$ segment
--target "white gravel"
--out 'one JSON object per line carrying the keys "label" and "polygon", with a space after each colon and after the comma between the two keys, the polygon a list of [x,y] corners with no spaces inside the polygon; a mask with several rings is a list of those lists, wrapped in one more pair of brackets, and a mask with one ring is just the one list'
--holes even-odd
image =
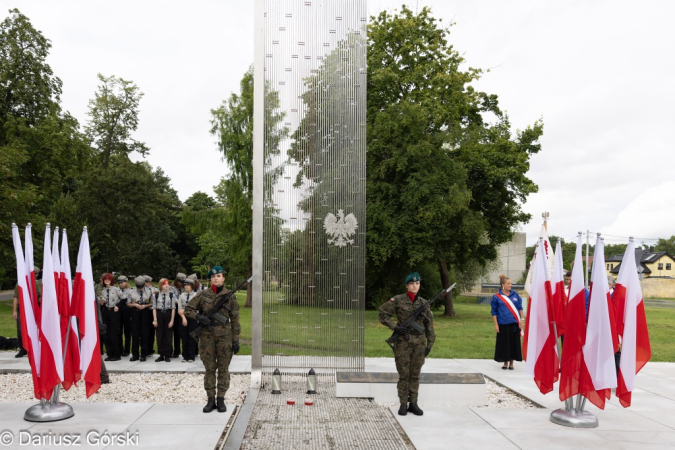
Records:
{"label": "white gravel", "polygon": [[[69,391],[61,390],[60,400],[68,403],[205,403],[207,399],[203,384],[204,374],[139,373],[110,373],[110,383],[102,385],[98,392],[87,399],[85,394],[84,383],[80,382],[78,387],[73,386]],[[0,379],[0,402],[34,402],[32,376],[28,374],[1,374]],[[225,403],[241,405],[245,399],[250,383],[250,375],[231,375],[230,387],[227,392],[225,398]]]}
{"label": "white gravel", "polygon": [[505,388],[486,378],[486,383],[488,402],[488,406],[482,407],[490,409],[501,408],[534,409],[538,408],[535,404],[517,395],[509,389]]}

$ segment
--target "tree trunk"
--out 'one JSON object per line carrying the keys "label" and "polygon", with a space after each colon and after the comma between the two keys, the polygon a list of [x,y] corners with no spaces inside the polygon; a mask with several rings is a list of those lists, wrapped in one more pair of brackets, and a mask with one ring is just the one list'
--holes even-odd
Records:
{"label": "tree trunk", "polygon": [[[439,258],[438,263],[439,267],[439,271],[442,283],[443,288],[446,289],[450,286],[449,272],[447,264],[445,260]],[[456,312],[454,308],[453,297],[453,292],[451,291],[445,295],[445,309],[443,315],[445,317],[456,317]]]}

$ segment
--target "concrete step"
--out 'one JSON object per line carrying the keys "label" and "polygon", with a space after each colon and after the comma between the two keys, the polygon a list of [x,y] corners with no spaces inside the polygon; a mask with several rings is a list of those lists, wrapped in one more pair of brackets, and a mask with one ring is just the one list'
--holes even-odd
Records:
{"label": "concrete step", "polygon": [[[449,406],[480,406],[487,405],[487,392],[485,379],[482,373],[422,373],[420,376],[419,403],[426,405]],[[397,384],[399,377],[397,373],[385,372],[336,372],[336,398],[371,398],[377,403],[398,403]]]}

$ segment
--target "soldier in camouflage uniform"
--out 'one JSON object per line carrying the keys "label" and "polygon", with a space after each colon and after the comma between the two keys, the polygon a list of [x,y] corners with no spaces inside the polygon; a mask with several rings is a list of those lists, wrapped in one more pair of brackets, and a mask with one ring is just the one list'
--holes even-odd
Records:
{"label": "soldier in camouflage uniform", "polygon": [[229,366],[233,354],[239,353],[239,337],[241,330],[239,319],[239,307],[235,295],[231,296],[228,302],[218,313],[228,319],[226,324],[216,321],[210,321],[206,315],[224,295],[229,292],[224,286],[224,269],[220,266],[214,266],[209,272],[212,287],[208,290],[201,291],[187,303],[184,314],[189,318],[196,319],[202,327],[199,342],[199,353],[205,367],[204,386],[209,400],[203,409],[205,413],[211,412],[216,406],[216,368],[217,372],[217,412],[226,412],[224,397],[230,383]]}
{"label": "soldier in camouflage uniform", "polygon": [[[405,282],[407,293],[397,295],[381,306],[379,310],[379,321],[391,329],[402,332],[395,345],[394,355],[399,379],[397,386],[399,399],[401,404],[398,414],[405,415],[410,412],[416,415],[423,415],[422,411],[417,404],[418,400],[420,373],[426,357],[430,352],[436,338],[433,323],[433,317],[431,311],[417,319],[418,324],[424,329],[424,333],[419,332],[412,328],[405,330],[399,325],[393,321],[392,317],[396,315],[398,324],[404,322],[416,308],[428,301],[419,296],[420,282],[420,275],[415,272],[407,276]],[[405,334],[410,338],[405,340]]]}

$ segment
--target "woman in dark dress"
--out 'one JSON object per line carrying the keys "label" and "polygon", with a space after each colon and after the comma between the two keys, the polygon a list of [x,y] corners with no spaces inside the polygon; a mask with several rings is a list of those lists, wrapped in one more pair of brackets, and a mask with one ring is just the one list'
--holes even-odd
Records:
{"label": "woman in dark dress", "polygon": [[494,360],[498,362],[503,362],[503,369],[514,369],[513,365],[514,361],[522,361],[521,343],[520,335],[523,324],[522,313],[522,300],[518,294],[511,288],[511,280],[503,275],[500,275],[500,282],[501,288],[497,294],[493,295],[491,302],[491,312],[496,333],[496,345],[495,349]]}

